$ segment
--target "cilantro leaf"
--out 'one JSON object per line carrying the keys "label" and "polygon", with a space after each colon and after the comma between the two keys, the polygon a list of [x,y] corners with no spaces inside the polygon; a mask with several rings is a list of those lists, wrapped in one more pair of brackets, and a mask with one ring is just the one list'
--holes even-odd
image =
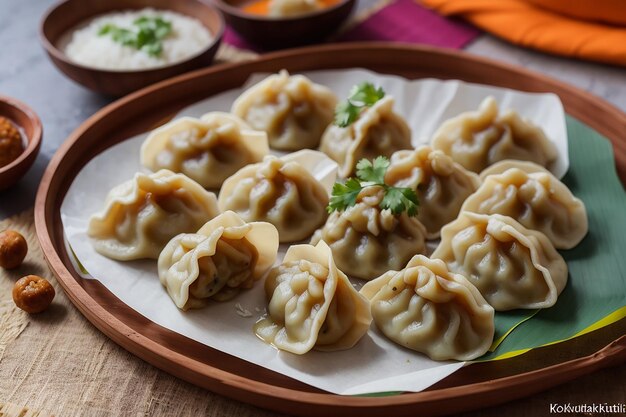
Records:
{"label": "cilantro leaf", "polygon": [[382,199],[379,204],[380,209],[389,209],[393,214],[398,215],[406,211],[409,216],[416,216],[418,212],[419,201],[415,190],[411,188],[397,187],[386,184],[384,180],[385,174],[390,164],[389,159],[383,156],[379,156],[372,161],[365,159],[361,159],[357,164],[357,178],[350,178],[344,183],[335,183],[333,187],[330,202],[327,208],[328,212],[338,211],[342,211],[356,204],[358,196],[363,189],[374,186],[382,187],[384,194]]}
{"label": "cilantro leaf", "polygon": [[113,41],[145,52],[149,55],[154,56],[158,56],[162,53],[163,47],[161,40],[169,35],[172,31],[172,27],[171,22],[165,20],[160,17],[153,17],[141,16],[132,23],[136,27],[132,29],[121,28],[113,24],[106,24],[102,26],[98,32],[99,36],[110,35]]}
{"label": "cilantro leaf", "polygon": [[417,195],[413,189],[387,186],[388,187],[382,201],[379,206],[383,209],[389,209],[394,214],[399,214],[406,210],[409,216],[414,216],[417,214],[418,204],[418,199]]}
{"label": "cilantro leaf", "polygon": [[354,122],[357,118],[360,112],[360,108],[353,106],[349,101],[338,103],[335,112],[335,116],[334,123],[338,126],[343,128],[348,126]]}
{"label": "cilantro leaf", "polygon": [[383,156],[380,156],[374,159],[373,163],[366,159],[362,159],[356,164],[357,172],[357,177],[362,181],[375,183],[380,185],[384,184],[384,176],[390,164],[389,160]]}
{"label": "cilantro leaf", "polygon": [[384,97],[385,93],[381,87],[376,88],[372,83],[366,82],[362,82],[351,89],[350,95],[348,101],[356,105],[363,106],[371,106],[379,100]]}
{"label": "cilantro leaf", "polygon": [[372,83],[366,82],[362,82],[351,89],[349,96],[347,100],[338,104],[335,111],[335,118],[334,123],[338,126],[344,128],[356,121],[361,111],[366,107],[371,106],[384,97],[385,93],[380,87],[376,88]]}
{"label": "cilantro leaf", "polygon": [[349,207],[354,206],[357,198],[362,189],[360,182],[354,178],[349,178],[344,184],[340,183],[335,183],[332,190],[332,194],[327,210],[329,213],[335,211],[342,211]]}

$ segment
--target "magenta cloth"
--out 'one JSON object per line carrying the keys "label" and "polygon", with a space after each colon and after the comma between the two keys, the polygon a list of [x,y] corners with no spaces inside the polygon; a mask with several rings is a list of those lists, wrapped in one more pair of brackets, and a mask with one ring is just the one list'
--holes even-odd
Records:
{"label": "magenta cloth", "polygon": [[424,44],[458,49],[464,46],[481,34],[479,30],[463,22],[449,19],[442,16],[420,5],[414,0],[397,0],[378,11],[343,35],[339,37],[338,41],[389,41]]}
{"label": "magenta cloth", "polygon": [[[370,16],[347,32],[332,41],[390,41],[425,44],[458,49],[464,46],[481,34],[479,30],[463,22],[446,18],[420,5],[414,0],[396,0]],[[257,51],[260,50],[247,42],[231,29],[227,28],[224,35],[225,42],[239,48]]]}
{"label": "magenta cloth", "polygon": [[225,29],[223,37],[223,41],[228,44],[236,47],[242,49],[250,50],[255,51],[260,51],[260,49],[250,44],[233,30],[228,25]]}

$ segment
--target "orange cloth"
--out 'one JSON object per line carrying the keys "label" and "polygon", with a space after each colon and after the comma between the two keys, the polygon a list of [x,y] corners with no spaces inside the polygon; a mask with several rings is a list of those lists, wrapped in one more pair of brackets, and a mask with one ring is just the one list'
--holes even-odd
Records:
{"label": "orange cloth", "polygon": [[[555,54],[626,66],[626,0],[419,0],[425,5],[444,15],[461,17],[481,28],[513,43]],[[585,15],[589,20],[580,20],[575,17]],[[596,20],[610,21],[615,24],[602,23]],[[568,15],[561,14],[564,9]]]}

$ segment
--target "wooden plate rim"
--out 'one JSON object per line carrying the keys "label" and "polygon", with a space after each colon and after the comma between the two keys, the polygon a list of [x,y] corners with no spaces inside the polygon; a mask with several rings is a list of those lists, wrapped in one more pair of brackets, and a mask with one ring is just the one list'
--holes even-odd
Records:
{"label": "wooden plate rim", "polygon": [[[328,45],[303,48],[269,54],[251,62],[220,65],[179,76],[140,90],[107,106],[92,116],[71,134],[54,155],[45,172],[37,194],[35,206],[35,222],[37,234],[47,261],[69,298],[88,320],[117,343],[136,355],[158,367],[185,379],[229,396],[234,393],[248,394],[239,400],[283,411],[288,410],[287,406],[300,405],[299,413],[312,414],[316,407],[300,407],[304,405],[319,406],[323,409],[350,408],[363,411],[394,407],[400,410],[413,404],[440,403],[451,398],[471,400],[489,394],[490,400],[482,405],[495,404],[541,390],[608,365],[626,360],[626,336],[619,338],[594,354],[533,371],[479,383],[390,397],[344,397],[326,393],[311,393],[277,386],[241,377],[192,359],[166,348],[132,329],[96,302],[74,278],[61,259],[53,243],[52,227],[47,221],[59,207],[47,208],[49,187],[64,156],[90,127],[113,111],[152,94],[166,87],[244,66],[256,67],[286,58],[321,55],[333,52],[360,52],[369,54],[392,50],[399,54],[445,57],[455,60],[463,60],[485,68],[516,74],[537,84],[537,91],[558,90],[563,99],[567,96],[569,112],[612,140],[620,175],[626,167],[626,142],[619,141],[618,131],[626,129],[626,115],[604,101],[578,89],[532,72],[462,52],[431,47],[391,43],[371,42]],[[598,109],[596,113],[606,115],[599,120],[584,111],[587,105]],[[189,374],[182,374],[178,367],[184,368]]]}

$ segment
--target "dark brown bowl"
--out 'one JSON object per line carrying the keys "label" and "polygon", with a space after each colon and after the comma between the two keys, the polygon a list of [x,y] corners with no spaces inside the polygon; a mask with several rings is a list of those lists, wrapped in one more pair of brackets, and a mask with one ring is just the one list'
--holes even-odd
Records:
{"label": "dark brown bowl", "polygon": [[32,109],[23,103],[10,97],[0,96],[0,116],[7,118],[21,129],[27,141],[26,148],[18,158],[9,164],[0,168],[0,190],[3,190],[11,186],[21,179],[33,164],[38,154],[41,145],[43,129],[40,119]]}
{"label": "dark brown bowl", "polygon": [[[40,25],[40,37],[43,45],[52,61],[65,75],[89,89],[111,96],[121,96],[156,82],[211,64],[221,42],[225,26],[221,14],[213,6],[198,0],[67,0],[54,5],[45,15]],[[141,70],[124,70],[120,71],[91,68],[71,61],[58,47],[63,35],[82,22],[99,15],[115,11],[137,9],[141,9],[147,7],[169,10],[197,18],[210,32],[214,38],[212,43],[199,54],[179,63],[153,69]]]}
{"label": "dark brown bowl", "polygon": [[240,8],[244,5],[251,2],[251,0],[212,0],[216,7],[220,9],[224,15],[228,24],[238,33],[250,43],[265,49],[278,49],[315,43],[323,40],[338,30],[342,23],[348,18],[356,3],[356,0],[343,0],[333,6],[311,13],[302,16],[279,18],[256,15],[245,12]]}

